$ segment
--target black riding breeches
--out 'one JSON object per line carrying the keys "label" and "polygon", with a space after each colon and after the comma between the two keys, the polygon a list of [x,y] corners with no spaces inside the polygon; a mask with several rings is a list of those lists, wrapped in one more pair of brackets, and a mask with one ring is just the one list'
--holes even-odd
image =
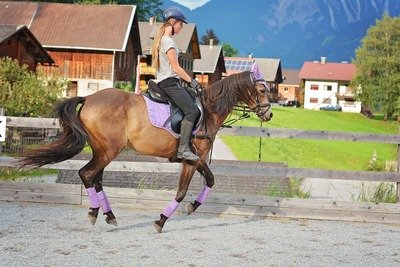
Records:
{"label": "black riding breeches", "polygon": [[184,114],[184,120],[186,120],[194,123],[199,114],[199,111],[193,99],[187,90],[179,85],[179,79],[173,78],[168,78],[158,83],[158,85],[172,100],[175,104],[181,108]]}

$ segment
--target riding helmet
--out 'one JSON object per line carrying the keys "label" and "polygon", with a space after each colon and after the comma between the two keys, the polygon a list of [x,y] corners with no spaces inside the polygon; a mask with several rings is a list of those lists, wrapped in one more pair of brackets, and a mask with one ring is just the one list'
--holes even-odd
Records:
{"label": "riding helmet", "polygon": [[164,21],[168,21],[170,18],[174,18],[175,19],[180,20],[187,24],[188,23],[186,17],[183,12],[183,11],[176,7],[170,7],[164,11]]}

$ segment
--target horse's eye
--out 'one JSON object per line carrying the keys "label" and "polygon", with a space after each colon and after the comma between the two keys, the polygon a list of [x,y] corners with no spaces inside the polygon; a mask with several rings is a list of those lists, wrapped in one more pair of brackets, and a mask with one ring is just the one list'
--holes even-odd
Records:
{"label": "horse's eye", "polygon": [[260,92],[261,94],[265,94],[267,92],[266,89],[261,89]]}

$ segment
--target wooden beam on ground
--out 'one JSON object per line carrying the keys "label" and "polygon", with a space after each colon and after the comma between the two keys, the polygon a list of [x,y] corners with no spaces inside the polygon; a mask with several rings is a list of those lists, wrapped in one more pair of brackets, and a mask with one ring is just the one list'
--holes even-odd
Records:
{"label": "wooden beam on ground", "polygon": [[62,204],[82,204],[82,194],[80,185],[68,184],[35,183],[27,182],[18,182],[0,181],[0,201],[10,201],[33,202],[53,203]]}
{"label": "wooden beam on ground", "polygon": [[[356,202],[348,202],[326,201],[307,199],[293,199],[274,197],[247,195],[238,195],[222,193],[215,193],[211,192],[206,202],[198,208],[197,213],[212,214],[219,216],[240,216],[264,218],[281,218],[304,219],[331,220],[359,222],[391,223],[400,224],[400,210],[398,204],[380,204]],[[176,191],[162,190],[147,190],[124,188],[104,187],[114,211],[118,218],[118,208],[128,208],[137,210],[152,211],[162,211],[165,207],[176,195]],[[188,202],[193,201],[199,192],[189,192],[177,211],[185,214],[185,207]],[[82,205],[90,207],[86,191],[82,188]]]}
{"label": "wooden beam on ground", "polygon": [[[247,195],[239,195],[211,192],[206,202],[198,208],[197,213],[213,214],[217,216],[240,216],[264,218],[285,218],[331,220],[358,222],[391,223],[400,224],[400,210],[398,204],[378,204],[370,203],[326,201],[307,199],[291,199],[274,197]],[[81,185],[51,184],[38,183],[8,182],[1,181],[0,186],[0,201],[32,202],[74,204],[90,206],[86,192]],[[118,219],[118,208],[129,208],[137,210],[154,211],[162,211],[165,207],[176,195],[176,191],[156,190],[145,190],[124,188],[104,187],[114,211]],[[185,205],[196,198],[198,192],[188,192],[184,202],[179,207],[178,212],[185,213]]]}

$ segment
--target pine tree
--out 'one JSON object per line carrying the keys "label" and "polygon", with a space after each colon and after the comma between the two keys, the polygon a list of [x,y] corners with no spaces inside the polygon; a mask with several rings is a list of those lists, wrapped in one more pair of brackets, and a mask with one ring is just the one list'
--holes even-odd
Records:
{"label": "pine tree", "polygon": [[210,39],[212,39],[214,45],[218,45],[220,42],[220,41],[217,35],[215,34],[213,29],[207,29],[205,34],[201,37],[201,41],[200,44],[205,45],[211,44],[210,43]]}

